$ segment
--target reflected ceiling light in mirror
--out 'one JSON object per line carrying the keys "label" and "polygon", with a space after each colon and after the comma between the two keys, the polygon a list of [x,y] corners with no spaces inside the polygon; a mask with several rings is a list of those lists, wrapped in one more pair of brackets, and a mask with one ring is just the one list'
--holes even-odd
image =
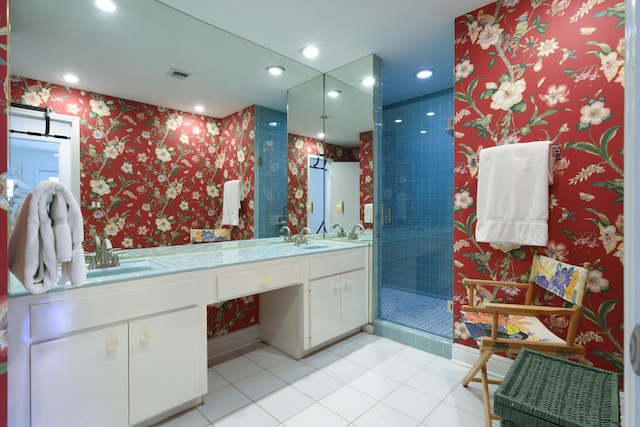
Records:
{"label": "reflected ceiling light in mirror", "polygon": [[401,123],[404,121],[401,119],[395,119],[394,122],[397,123]]}
{"label": "reflected ceiling light in mirror", "polygon": [[423,69],[416,72],[415,75],[418,79],[426,79],[430,77],[434,74],[434,70],[432,69],[430,69],[426,68],[428,69]]}
{"label": "reflected ceiling light in mirror", "polygon": [[199,113],[200,113],[204,112],[205,108],[201,105],[196,105],[194,108],[195,111]]}
{"label": "reflected ceiling light in mirror", "polygon": [[317,57],[319,53],[318,49],[314,46],[305,46],[301,51],[301,52],[305,58],[311,59]]}
{"label": "reflected ceiling light in mirror", "polygon": [[279,126],[278,122],[274,121],[270,122],[268,124],[269,127],[277,127]]}
{"label": "reflected ceiling light in mirror", "polygon": [[332,90],[328,92],[327,91],[327,95],[332,98],[336,98],[340,96],[341,92],[340,90]]}
{"label": "reflected ceiling light in mirror", "polygon": [[116,6],[114,2],[110,0],[94,0],[94,2],[95,6],[102,10],[106,12],[113,12],[116,10]]}
{"label": "reflected ceiling light in mirror", "polygon": [[426,130],[422,130],[421,129],[420,134],[425,134],[428,132]]}
{"label": "reflected ceiling light in mirror", "polygon": [[325,134],[323,133],[319,133],[318,136],[318,138],[322,140],[323,139],[325,138]]}
{"label": "reflected ceiling light in mirror", "polygon": [[272,75],[277,76],[278,76],[282,74],[285,70],[282,66],[270,66],[265,69]]}
{"label": "reflected ceiling light in mirror", "polygon": [[363,86],[369,87],[373,86],[375,82],[375,79],[371,76],[367,76],[369,77],[365,77],[361,82]]}
{"label": "reflected ceiling light in mirror", "polygon": [[79,82],[79,78],[76,76],[72,74],[67,74],[63,77],[66,82],[74,84]]}
{"label": "reflected ceiling light in mirror", "polygon": [[435,112],[431,111],[429,112],[428,113],[427,111],[426,116],[430,117],[435,115]]}

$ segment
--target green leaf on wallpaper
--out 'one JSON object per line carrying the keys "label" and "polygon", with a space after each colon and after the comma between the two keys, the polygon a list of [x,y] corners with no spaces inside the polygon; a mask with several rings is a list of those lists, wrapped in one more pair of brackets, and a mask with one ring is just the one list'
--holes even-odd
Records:
{"label": "green leaf on wallpaper", "polygon": [[526,257],[526,252],[521,246],[510,251],[509,250],[509,254],[511,255],[511,257],[521,260],[524,260]]}
{"label": "green leaf on wallpaper", "polygon": [[[590,45],[594,45],[599,47],[604,55],[607,55],[612,52],[612,50],[610,46],[606,43],[599,42],[595,41],[588,41],[584,44]],[[599,57],[600,52],[594,51],[590,51],[586,53],[594,54]]]}
{"label": "green leaf on wallpaper", "polygon": [[493,94],[497,92],[497,89],[487,89],[483,91],[480,96],[480,99],[486,99],[490,98]]}
{"label": "green leaf on wallpaper", "polygon": [[592,208],[585,207],[585,211],[592,213],[598,217],[598,221],[594,221],[593,219],[586,218],[589,220],[595,223],[600,223],[601,224],[605,226],[605,227],[611,225],[611,224],[608,217],[596,210]]}
{"label": "green leaf on wallpaper", "polygon": [[465,94],[461,92],[455,92],[454,94],[454,98],[465,102],[469,104],[471,103]]}
{"label": "green leaf on wallpaper", "polygon": [[548,28],[548,23],[544,22],[536,26],[536,29],[539,34],[543,34],[547,32]]}
{"label": "green leaf on wallpaper", "polygon": [[607,158],[609,157],[608,154],[608,145],[611,140],[616,136],[617,132],[621,127],[620,125],[616,125],[606,130],[603,134],[600,139],[600,143],[602,151],[602,152],[607,154]]}
{"label": "green leaf on wallpaper", "polygon": [[575,149],[599,156],[601,156],[601,152],[596,146],[591,143],[584,141],[574,142],[570,141],[565,143],[564,150]]}
{"label": "green leaf on wallpaper", "polygon": [[578,122],[576,128],[577,126],[577,130],[580,131],[585,130],[591,128],[591,124],[587,123]]}
{"label": "green leaf on wallpaper", "polygon": [[475,89],[479,81],[479,76],[471,81],[467,90],[467,98],[469,103],[472,103],[473,97],[473,92]]}
{"label": "green leaf on wallpaper", "polygon": [[4,362],[0,363],[0,375],[3,375],[7,373],[7,362]]}
{"label": "green leaf on wallpaper", "polygon": [[527,105],[524,101],[520,101],[511,107],[510,110],[517,113],[523,113],[526,111]]}
{"label": "green leaf on wallpaper", "polygon": [[495,57],[494,57],[490,59],[488,63],[488,69],[490,70],[493,66],[495,63],[497,58]]}
{"label": "green leaf on wallpaper", "polygon": [[606,325],[606,318],[609,313],[613,311],[616,306],[618,302],[617,300],[608,300],[604,302],[603,302],[599,309],[598,308],[598,313],[599,317],[603,320],[605,325]]}
{"label": "green leaf on wallpaper", "polygon": [[605,188],[607,190],[612,191],[619,195],[614,201],[614,203],[621,203],[624,199],[624,179],[614,179],[607,181],[601,182],[597,182],[593,183],[594,186],[599,187]]}

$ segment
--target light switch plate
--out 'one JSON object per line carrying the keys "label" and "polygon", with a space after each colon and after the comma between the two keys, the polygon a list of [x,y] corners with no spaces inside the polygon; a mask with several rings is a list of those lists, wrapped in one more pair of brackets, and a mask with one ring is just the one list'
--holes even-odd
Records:
{"label": "light switch plate", "polygon": [[630,361],[633,369],[636,375],[640,376],[640,325],[636,324],[633,330],[631,335],[629,349]]}

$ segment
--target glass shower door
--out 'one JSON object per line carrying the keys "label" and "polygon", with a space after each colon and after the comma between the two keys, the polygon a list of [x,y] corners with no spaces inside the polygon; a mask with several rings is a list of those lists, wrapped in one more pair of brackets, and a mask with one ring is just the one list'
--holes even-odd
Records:
{"label": "glass shower door", "polygon": [[453,321],[449,306],[453,290],[453,199],[453,138],[447,129],[449,117],[453,116],[453,94],[451,89],[385,107],[383,112],[382,143],[379,148],[378,179],[376,187],[380,210],[380,220],[377,226],[379,242],[377,253],[377,318],[403,326],[447,338],[452,338]]}

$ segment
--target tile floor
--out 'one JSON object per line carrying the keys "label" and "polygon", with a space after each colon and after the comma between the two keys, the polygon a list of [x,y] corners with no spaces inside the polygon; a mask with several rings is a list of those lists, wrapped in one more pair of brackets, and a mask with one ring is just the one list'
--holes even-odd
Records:
{"label": "tile floor", "polygon": [[367,427],[436,427],[447,426],[484,427],[481,386],[473,383],[464,389],[460,383],[468,369],[451,361],[382,337],[360,333],[319,352],[297,361],[264,344],[256,344],[228,354],[211,364],[208,380],[209,392],[200,406],[163,423],[161,427],[337,427],[344,426]]}

